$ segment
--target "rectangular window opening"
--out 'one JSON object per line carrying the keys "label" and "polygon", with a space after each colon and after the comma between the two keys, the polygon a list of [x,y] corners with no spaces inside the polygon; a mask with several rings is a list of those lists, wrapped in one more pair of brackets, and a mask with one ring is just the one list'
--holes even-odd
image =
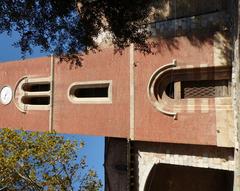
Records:
{"label": "rectangular window opening", "polygon": [[205,80],[201,81],[182,81],[181,84],[181,97],[182,99],[189,98],[207,98],[222,97],[226,97],[231,96],[231,88],[229,80]]}
{"label": "rectangular window opening", "polygon": [[106,97],[107,99],[108,95],[108,87],[91,87],[87,88],[79,88],[74,91],[74,96],[78,98],[85,98],[104,97],[102,98]]}
{"label": "rectangular window opening", "polygon": [[46,97],[23,97],[22,102],[24,103],[22,104],[33,105],[49,105],[50,103],[50,97],[48,96]]}
{"label": "rectangular window opening", "polygon": [[23,89],[24,91],[33,92],[37,92],[50,91],[50,83],[42,83],[34,84],[36,83],[30,84],[32,83],[27,83],[23,85]]}

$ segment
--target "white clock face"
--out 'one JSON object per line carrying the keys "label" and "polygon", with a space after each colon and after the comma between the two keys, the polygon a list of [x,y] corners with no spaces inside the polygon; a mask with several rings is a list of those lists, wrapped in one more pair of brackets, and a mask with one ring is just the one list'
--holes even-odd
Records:
{"label": "white clock face", "polygon": [[12,94],[12,89],[8,86],[6,86],[2,88],[0,94],[1,103],[5,105],[10,103],[12,99],[13,93]]}

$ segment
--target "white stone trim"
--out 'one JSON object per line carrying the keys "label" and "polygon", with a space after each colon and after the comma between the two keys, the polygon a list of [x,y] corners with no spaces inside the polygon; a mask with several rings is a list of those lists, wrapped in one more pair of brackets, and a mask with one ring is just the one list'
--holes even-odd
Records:
{"label": "white stone trim", "polygon": [[41,77],[27,76],[22,77],[17,83],[16,88],[14,93],[15,103],[16,107],[22,112],[26,112],[28,110],[49,110],[50,108],[50,104],[46,105],[36,105],[24,104],[22,101],[23,97],[51,97],[51,87],[49,91],[45,91],[33,92],[25,91],[23,88],[24,84],[41,84],[50,83],[50,78],[48,77]]}
{"label": "white stone trim", "polygon": [[134,92],[135,86],[135,74],[134,70],[135,66],[134,59],[134,44],[131,44],[129,48],[129,53],[130,61],[129,59],[130,81],[130,113],[130,139],[133,140],[134,140],[135,134],[135,90]]}
{"label": "white stone trim", "polygon": [[50,65],[51,63],[50,78],[50,91],[51,89],[50,93],[51,97],[50,95],[49,106],[50,107],[49,114],[49,132],[52,132],[54,129],[53,125],[53,121],[54,117],[53,116],[54,111],[53,110],[54,94],[54,86],[55,72],[54,74],[55,60],[54,55],[51,55],[51,60]]}
{"label": "white stone trim", "polygon": [[229,157],[226,159],[227,158],[210,157],[207,155],[201,154],[203,155],[194,155],[167,153],[163,153],[149,152],[139,151],[136,155],[136,157],[138,161],[138,166],[137,166],[139,173],[138,171],[139,176],[137,182],[139,186],[139,191],[144,191],[144,189],[146,182],[151,170],[155,164],[163,164],[174,165],[191,167],[202,168],[221,170],[230,171],[234,171],[235,165],[233,158]]}
{"label": "white stone trim", "polygon": [[[185,99],[180,98],[180,95],[176,95],[173,99],[168,97],[164,91],[161,98],[159,95],[155,96],[154,91],[154,87],[158,79],[166,73],[170,71],[174,71],[178,70],[176,66],[176,60],[173,60],[173,63],[168,64],[161,67],[154,72],[150,78],[147,89],[147,92],[150,103],[154,106],[155,109],[166,115],[173,116],[177,120],[177,113],[184,111],[189,113],[193,113],[198,110],[202,113],[207,113],[211,110],[232,110],[230,97],[224,97],[204,98],[183,98]],[[226,66],[213,66],[216,68],[215,75],[219,74],[220,77],[212,80],[218,80],[227,79],[224,72]],[[198,70],[204,69],[203,76],[207,73],[205,71],[208,67],[205,63],[199,66],[201,67],[196,68],[192,65],[187,65],[179,69],[189,70],[194,69],[200,69]],[[210,105],[210,100],[221,100],[221,104],[215,105]],[[179,91],[181,88],[176,84],[182,81],[174,81],[174,87],[176,91],[175,92]],[[204,79],[200,79],[200,81],[202,80]]]}
{"label": "white stone trim", "polygon": [[158,103],[160,102],[154,97],[154,87],[157,79],[164,74],[164,73],[169,71],[170,69],[171,71],[174,66],[175,68],[177,64],[176,60],[173,60],[173,62],[163,66],[158,69],[154,72],[150,78],[149,83],[148,81],[147,92],[148,98],[150,102],[154,107],[155,108],[162,113],[166,115],[173,116],[174,119],[177,119],[177,112],[169,111],[165,110],[162,103]]}

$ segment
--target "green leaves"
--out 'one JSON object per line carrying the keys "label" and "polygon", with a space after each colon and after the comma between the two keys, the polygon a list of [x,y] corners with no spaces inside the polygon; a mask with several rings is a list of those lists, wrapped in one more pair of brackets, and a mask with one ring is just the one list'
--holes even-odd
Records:
{"label": "green leaves", "polygon": [[14,45],[20,47],[23,54],[27,53],[31,53],[34,46],[40,46],[43,51],[47,51],[58,55],[67,54],[75,54],[84,51],[99,49],[94,39],[102,32],[109,31],[112,35],[112,41],[116,48],[124,48],[131,43],[135,43],[139,47],[146,49],[147,44],[146,41],[149,34],[147,28],[146,30],[147,19],[152,1],[146,0],[137,0],[133,1],[123,0],[76,0],[53,0],[49,1],[43,0],[18,0],[14,1],[6,0],[1,0],[0,7],[0,33],[5,32],[17,31],[20,35],[20,39]]}
{"label": "green leaves", "polygon": [[[94,191],[99,190],[102,186],[101,182],[98,178],[96,174],[94,174],[92,170],[87,171],[86,158],[78,159],[77,154],[78,149],[82,148],[83,144],[81,142],[81,146],[75,141],[66,140],[61,136],[56,135],[56,133],[47,133],[29,132],[20,130],[16,131],[8,129],[0,129],[0,189],[13,190],[73,190],[79,186],[79,182],[84,182],[81,180],[89,180],[89,181],[82,183],[86,185],[93,184]],[[78,190],[83,190],[81,184]]]}

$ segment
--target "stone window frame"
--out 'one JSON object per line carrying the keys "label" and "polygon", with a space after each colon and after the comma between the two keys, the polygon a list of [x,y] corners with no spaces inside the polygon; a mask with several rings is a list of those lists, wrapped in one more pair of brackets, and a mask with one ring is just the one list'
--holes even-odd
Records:
{"label": "stone window frame", "polygon": [[16,86],[15,95],[15,103],[17,107],[20,111],[25,112],[31,110],[50,110],[51,101],[49,100],[49,103],[49,104],[40,105],[24,104],[22,100],[27,97],[47,97],[51,98],[51,85],[49,91],[28,91],[24,90],[24,86],[27,84],[43,84],[47,83],[51,84],[51,81],[50,77],[32,77],[26,76],[21,79],[18,82]]}
{"label": "stone window frame", "polygon": [[[188,107],[193,112],[195,107],[199,107],[199,105],[191,105],[191,103],[198,102],[207,102],[208,99],[214,99],[218,103],[223,103],[231,100],[231,96],[227,97],[202,98],[187,98],[181,99],[180,89],[181,87],[181,81],[186,81],[191,80],[195,81],[209,79],[209,75],[214,80],[224,80],[228,79],[231,80],[231,78],[227,78],[228,74],[231,69],[231,66],[206,66],[198,68],[186,67],[177,67],[177,61],[173,59],[173,62],[162,66],[155,71],[150,78],[148,84],[147,91],[148,99],[155,109],[166,115],[171,116],[175,119],[177,119],[177,114],[179,110],[182,110],[184,105]],[[165,89],[169,83],[171,83],[174,82],[174,91],[177,92],[175,99],[170,98],[166,93]],[[209,107],[201,104],[201,107],[206,107],[210,110],[224,109],[228,110],[231,109],[231,105],[227,104],[218,105],[216,103],[215,107]],[[198,71],[201,70],[201,75],[195,79],[194,72]],[[160,93],[156,94],[156,87],[160,87]],[[169,76],[171,76],[171,80],[168,80]],[[214,69],[214,72],[209,72]],[[188,74],[193,73],[190,75]]]}
{"label": "stone window frame", "polygon": [[[75,82],[70,85],[68,89],[67,96],[69,101],[74,104],[112,104],[112,80],[99,80],[95,81],[87,81]],[[79,88],[93,88],[96,87],[108,87],[108,96],[106,97],[89,97],[79,98],[75,96],[74,95],[74,91]]]}

